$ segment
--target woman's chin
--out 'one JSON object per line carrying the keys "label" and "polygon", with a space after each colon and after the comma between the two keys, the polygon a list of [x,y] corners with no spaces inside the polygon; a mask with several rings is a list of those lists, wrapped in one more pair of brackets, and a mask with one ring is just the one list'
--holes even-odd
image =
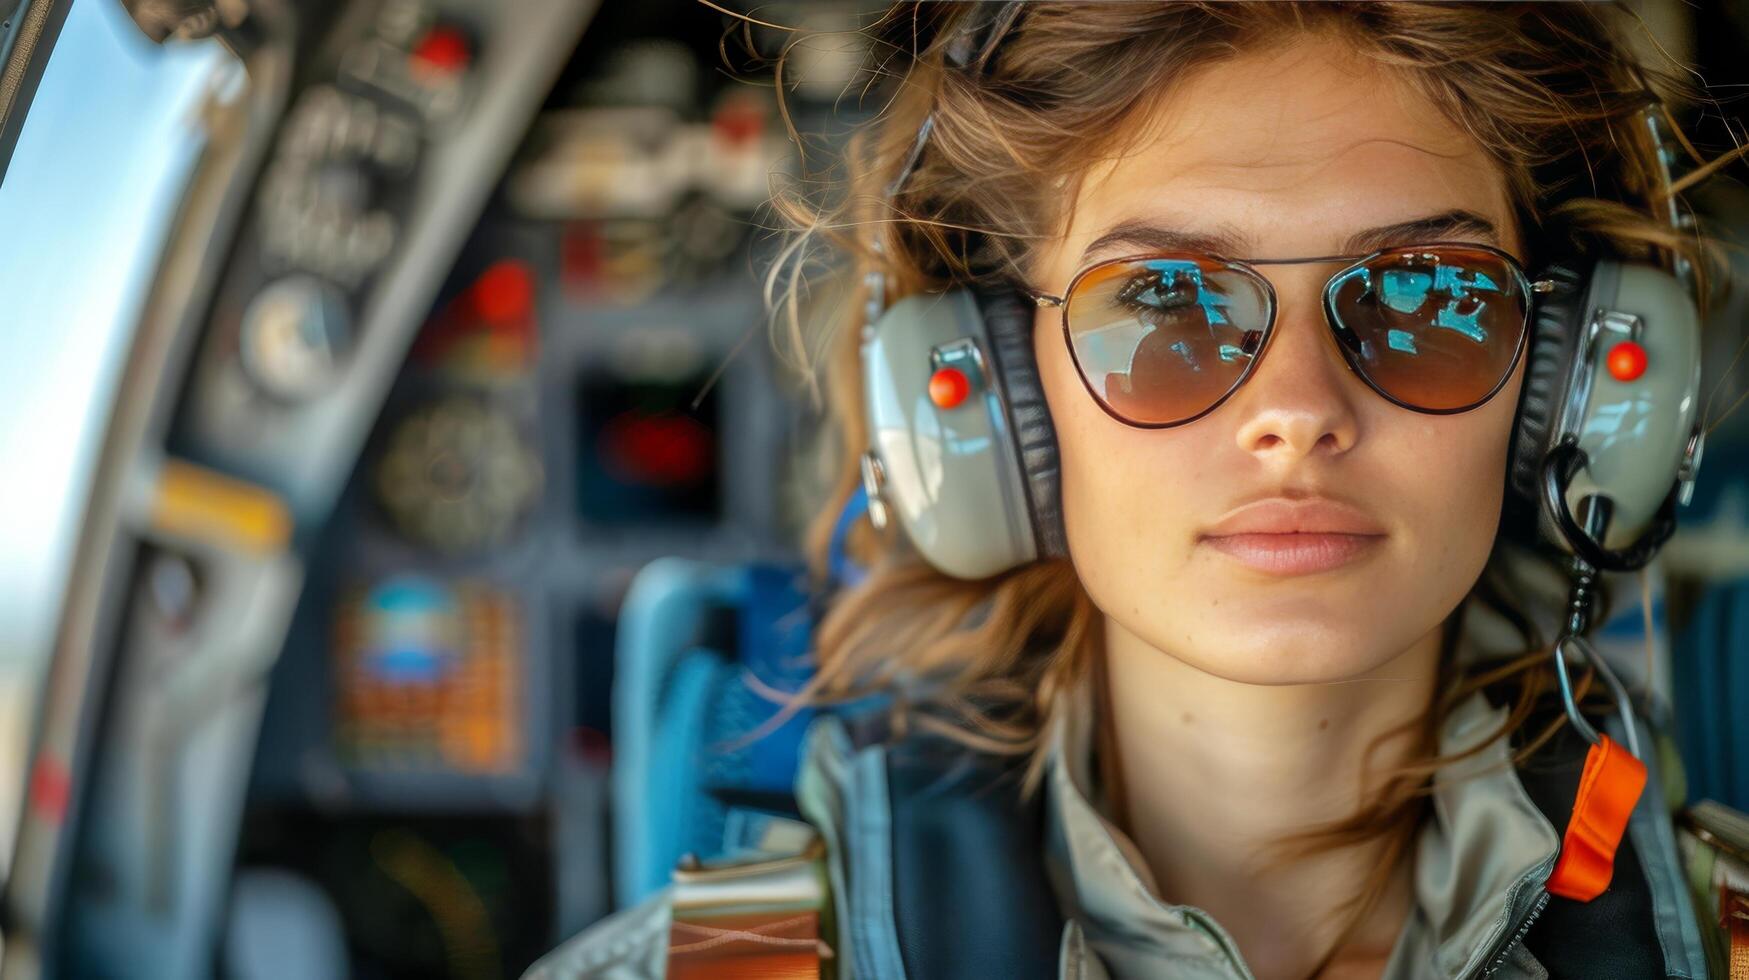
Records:
{"label": "woman's chin", "polygon": [[1276,656],[1248,658],[1225,655],[1202,669],[1206,672],[1230,682],[1262,686],[1295,686],[1352,682],[1367,676],[1380,666],[1380,660],[1355,657],[1351,654],[1333,655],[1326,657],[1313,654],[1294,658],[1290,662]]}
{"label": "woman's chin", "polygon": [[1234,611],[1236,615],[1210,618],[1188,632],[1179,630],[1180,642],[1160,645],[1194,667],[1234,682],[1269,685],[1328,683],[1353,679],[1375,671],[1403,652],[1419,631],[1381,622],[1376,609],[1365,615],[1324,609],[1317,615],[1284,615],[1279,611]]}

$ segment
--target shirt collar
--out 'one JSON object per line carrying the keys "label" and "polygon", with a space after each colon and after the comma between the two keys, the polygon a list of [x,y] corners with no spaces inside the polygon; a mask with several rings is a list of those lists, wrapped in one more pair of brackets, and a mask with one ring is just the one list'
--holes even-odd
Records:
{"label": "shirt collar", "polygon": [[[1054,711],[1046,775],[1046,865],[1064,913],[1078,923],[1088,943],[1117,977],[1152,975],[1169,966],[1183,976],[1194,962],[1202,965],[1201,976],[1252,978],[1229,933],[1203,909],[1160,901],[1154,881],[1136,846],[1098,810],[1091,797],[1093,702],[1088,683],[1067,690]],[[1497,739],[1475,754],[1436,772],[1430,818],[1424,822],[1416,845],[1415,908],[1385,970],[1385,978],[1407,976],[1410,965],[1431,962],[1445,975],[1454,975],[1509,928],[1508,914],[1515,885],[1554,857],[1560,843],[1556,830],[1530,799],[1510,762],[1505,739]],[[1508,713],[1477,691],[1450,711],[1439,734],[1440,753],[1449,756],[1471,747],[1499,728]]]}

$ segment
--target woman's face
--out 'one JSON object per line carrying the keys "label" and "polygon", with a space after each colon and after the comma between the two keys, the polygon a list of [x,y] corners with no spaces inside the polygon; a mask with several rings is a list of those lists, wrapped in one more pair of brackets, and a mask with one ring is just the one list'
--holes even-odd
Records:
{"label": "woman's face", "polygon": [[[1259,266],[1278,294],[1277,330],[1250,379],[1214,412],[1181,427],[1151,430],[1128,427],[1106,414],[1084,388],[1063,341],[1059,309],[1039,310],[1034,344],[1060,442],[1066,528],[1077,573],[1111,625],[1212,674],[1250,683],[1308,683],[1352,677],[1381,666],[1439,627],[1476,581],[1490,552],[1501,505],[1508,443],[1522,379],[1522,362],[1492,401],[1466,413],[1442,416],[1417,413],[1387,402],[1347,369],[1321,312],[1321,287],[1341,265]],[[1174,86],[1132,153],[1097,165],[1082,182],[1065,235],[1035,256],[1032,285],[1060,296],[1077,270],[1095,259],[1147,251],[1132,241],[1083,256],[1084,248],[1118,224],[1136,222],[1233,241],[1220,253],[1249,259],[1357,253],[1349,241],[1374,229],[1460,211],[1480,216],[1492,229],[1471,223],[1426,229],[1386,244],[1454,240],[1490,243],[1523,259],[1503,175],[1479,146],[1409,85],[1351,55],[1336,41],[1309,38],[1207,67]],[[1244,506],[1269,498],[1335,501],[1372,534],[1324,538],[1325,560],[1308,562],[1282,535],[1227,537]]]}

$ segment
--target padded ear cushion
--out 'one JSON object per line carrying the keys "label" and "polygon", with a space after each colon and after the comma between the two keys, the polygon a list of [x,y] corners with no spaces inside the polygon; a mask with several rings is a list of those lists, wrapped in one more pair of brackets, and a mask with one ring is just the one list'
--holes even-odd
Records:
{"label": "padded ear cushion", "polygon": [[1524,534],[1535,536],[1540,512],[1539,473],[1571,384],[1576,350],[1582,329],[1592,263],[1582,261],[1549,266],[1538,279],[1554,281],[1556,287],[1549,293],[1532,293],[1533,307],[1524,381],[1509,456],[1507,507],[1509,520]]}
{"label": "padded ear cushion", "polygon": [[1068,553],[1060,503],[1060,465],[1057,439],[1039,377],[1032,338],[1036,306],[1013,289],[979,289],[973,292],[984,323],[993,369],[1008,407],[1010,428],[1022,469],[1022,483],[1025,489],[1039,558],[1065,557]]}

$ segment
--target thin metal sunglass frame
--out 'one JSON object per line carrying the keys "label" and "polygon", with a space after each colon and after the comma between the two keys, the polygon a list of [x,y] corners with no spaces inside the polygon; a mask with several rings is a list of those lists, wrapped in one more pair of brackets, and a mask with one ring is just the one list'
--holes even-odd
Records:
{"label": "thin metal sunglass frame", "polygon": [[[1347,369],[1378,395],[1396,406],[1422,414],[1451,415],[1474,410],[1494,398],[1514,373],[1528,346],[1533,294],[1550,292],[1557,286],[1553,280],[1530,280],[1517,259],[1503,250],[1478,242],[1436,241],[1377,249],[1370,253],[1270,259],[1236,259],[1216,254],[1179,250],[1160,250],[1105,259],[1083,267],[1072,276],[1062,296],[1046,293],[1017,282],[1016,288],[1039,308],[1060,308],[1062,334],[1078,376],[1090,396],[1108,416],[1128,426],[1143,429],[1164,429],[1182,426],[1206,417],[1232,397],[1252,376],[1263,359],[1275,333],[1279,302],[1274,286],[1255,266],[1279,265],[1349,263],[1326,279],[1321,294],[1325,320]],[[1163,422],[1143,422],[1127,418],[1108,405],[1084,370],[1074,344],[1069,320],[1070,306],[1078,288],[1088,275],[1113,265],[1174,258],[1191,260],[1199,264],[1211,260],[1240,272],[1261,287],[1267,310],[1256,352],[1238,377],[1214,402],[1187,418]],[[1358,355],[1343,339],[1334,294],[1346,277],[1383,256],[1441,247],[1486,252],[1500,259],[1524,295],[1524,316],[1510,363],[1485,395],[1470,403],[1454,408],[1427,408],[1402,400],[1380,386],[1356,362]]]}

